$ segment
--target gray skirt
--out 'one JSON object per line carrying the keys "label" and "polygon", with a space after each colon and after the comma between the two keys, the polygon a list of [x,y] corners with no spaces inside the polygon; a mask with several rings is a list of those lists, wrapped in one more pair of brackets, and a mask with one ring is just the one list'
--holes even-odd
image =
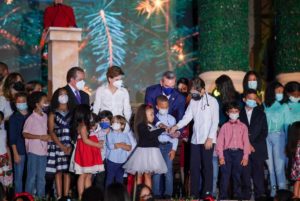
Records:
{"label": "gray skirt", "polygon": [[137,147],[123,167],[126,170],[124,171],[134,175],[137,173],[141,173],[140,174],[144,173],[165,174],[167,171],[167,167],[160,150],[159,148],[153,147],[145,148],[141,147]]}

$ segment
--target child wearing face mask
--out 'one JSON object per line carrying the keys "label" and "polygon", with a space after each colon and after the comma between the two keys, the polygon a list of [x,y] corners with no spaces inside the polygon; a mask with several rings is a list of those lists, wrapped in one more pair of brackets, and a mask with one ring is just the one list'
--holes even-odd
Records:
{"label": "child wearing face mask", "polygon": [[249,89],[251,89],[256,90],[257,94],[257,102],[260,106],[262,103],[264,92],[262,88],[263,86],[262,81],[258,73],[254,71],[248,71],[245,75],[243,81],[243,88],[244,92]]}
{"label": "child wearing face mask", "polygon": [[[99,123],[99,125],[96,132],[98,140],[103,143],[103,147],[101,149],[101,156],[106,170],[106,160],[108,152],[106,145],[106,142],[107,136],[111,131],[111,122],[113,115],[110,111],[104,110],[105,111],[101,111],[98,115]],[[103,172],[97,173],[95,176],[94,181],[94,185],[99,188],[103,190],[104,190],[105,184],[105,176],[106,172],[104,170]]]}
{"label": "child wearing face mask", "polygon": [[16,110],[11,116],[9,119],[9,133],[10,135],[9,142],[13,152],[14,166],[14,179],[15,193],[19,193],[24,192],[23,187],[23,176],[26,157],[25,141],[23,135],[22,136],[23,131],[23,127],[26,119],[27,119],[29,115],[28,110],[27,99],[27,95],[24,93],[20,92],[15,95],[14,104],[16,108]]}
{"label": "child wearing face mask", "polygon": [[217,136],[216,150],[219,160],[221,174],[220,189],[220,199],[231,199],[228,195],[228,188],[229,182],[232,176],[233,186],[233,199],[242,199],[241,182],[241,177],[243,166],[247,166],[248,162],[248,157],[251,152],[250,150],[250,146],[247,126],[238,119],[239,117],[240,108],[238,103],[230,103],[225,106],[226,110],[226,113],[229,117],[229,121],[224,124],[221,128],[218,137]]}
{"label": "child wearing face mask", "polygon": [[[68,97],[67,92],[64,88],[60,88],[54,92],[51,102],[51,111],[48,118],[49,132],[52,140],[48,144],[48,153],[47,166],[46,171],[48,175],[54,175],[55,179],[57,198],[58,200],[63,196],[68,196],[70,185],[70,176],[68,171],[70,162],[70,154],[72,149],[71,144],[70,132],[71,124],[71,114],[68,107]],[[64,187],[62,190],[62,185]]]}
{"label": "child wearing face mask", "polygon": [[[178,144],[178,138],[173,138],[169,136],[167,132],[163,132],[158,138],[159,142],[159,147],[163,157],[167,165],[168,170],[166,174],[164,174],[165,178],[164,183],[164,192],[161,192],[160,186],[161,180],[161,174],[154,174],[153,177],[153,193],[156,198],[160,198],[164,197],[165,199],[169,199],[172,197],[173,193],[173,160],[175,157],[176,152]],[[161,95],[156,98],[158,114],[157,115],[158,120],[168,127],[173,127],[176,123],[176,119],[172,115],[168,114],[169,105],[167,96]]]}
{"label": "child wearing face mask", "polygon": [[126,161],[128,157],[128,152],[130,152],[132,147],[131,146],[130,140],[128,135],[129,134],[124,132],[124,131],[126,124],[126,120],[123,116],[117,115],[112,118],[112,130],[107,136],[107,140],[106,144],[108,152],[106,160],[107,169],[106,182],[106,187],[113,183],[115,181],[114,180],[119,183],[123,183],[123,179],[124,171],[123,165]]}
{"label": "child wearing face mask", "polygon": [[28,98],[29,106],[33,111],[31,115],[26,119],[23,130],[23,135],[25,139],[25,143],[27,152],[27,168],[26,191],[42,199],[45,195],[45,177],[48,151],[47,150],[47,143],[50,139],[50,135],[48,135],[47,119],[47,115],[43,112],[43,108],[44,108],[47,102],[47,95],[42,92],[33,92]]}
{"label": "child wearing face mask", "polygon": [[300,121],[300,83],[295,81],[294,81],[287,83],[284,90],[285,92],[284,102],[287,103],[289,110],[288,115],[287,113],[286,132],[288,131],[288,127],[294,122],[296,121]]}
{"label": "child wearing face mask", "polygon": [[251,153],[249,157],[248,164],[243,170],[242,176],[243,190],[243,199],[251,199],[251,178],[253,181],[254,187],[254,191],[255,199],[259,198],[265,195],[264,170],[264,166],[265,162],[268,158],[268,154],[267,149],[266,140],[268,133],[268,127],[266,115],[261,107],[257,107],[257,93],[254,89],[249,89],[244,92],[244,97],[245,107],[241,110],[240,115],[240,121],[244,123],[248,127],[249,139],[251,146]]}

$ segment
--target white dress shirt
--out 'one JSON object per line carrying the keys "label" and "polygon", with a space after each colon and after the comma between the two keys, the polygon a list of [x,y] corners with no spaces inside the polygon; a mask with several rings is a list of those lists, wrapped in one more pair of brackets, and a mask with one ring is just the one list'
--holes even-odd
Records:
{"label": "white dress shirt", "polygon": [[192,119],[194,120],[193,133],[191,141],[192,144],[204,144],[207,138],[211,138],[214,144],[216,143],[216,139],[219,120],[219,106],[217,100],[213,97],[206,93],[200,101],[191,100],[187,109],[182,119],[177,124],[178,128],[180,129],[187,125]]}
{"label": "white dress shirt", "polygon": [[253,108],[249,110],[245,108],[248,121],[248,122],[250,126],[252,113],[253,112]]}
{"label": "white dress shirt", "polygon": [[95,100],[93,108],[93,112],[97,114],[101,111],[106,110],[111,111],[114,116],[117,115],[121,115],[125,117],[128,122],[130,120],[132,112],[130,102],[129,94],[127,90],[128,89],[123,88],[117,89],[113,94],[109,89],[107,84],[99,87],[96,92]]}

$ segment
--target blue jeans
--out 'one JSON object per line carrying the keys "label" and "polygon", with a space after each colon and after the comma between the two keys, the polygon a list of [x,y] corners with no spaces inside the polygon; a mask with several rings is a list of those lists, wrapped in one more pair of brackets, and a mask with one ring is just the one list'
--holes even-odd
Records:
{"label": "blue jeans", "polygon": [[45,177],[47,160],[47,156],[40,156],[32,153],[28,153],[27,158],[28,158],[27,163],[27,171],[26,188],[26,192],[31,193],[33,196],[36,189],[36,196],[41,198],[45,196],[45,188],[46,182]]}
{"label": "blue jeans", "polygon": [[163,195],[168,196],[172,196],[173,192],[173,166],[172,168],[173,161],[169,159],[169,154],[172,149],[172,143],[170,143],[163,145],[161,144],[159,147],[161,151],[163,157],[166,163],[167,167],[168,170],[166,174],[164,174],[165,177],[164,188],[160,188],[161,178],[162,175],[160,174],[154,174],[153,177],[153,192],[154,196],[161,196],[162,194],[161,189],[164,189],[164,191]]}
{"label": "blue jeans", "polygon": [[269,171],[270,178],[271,192],[271,197],[274,197],[276,192],[277,185],[279,189],[286,189],[286,185],[285,166],[285,158],[286,160],[285,151],[285,135],[282,131],[281,133],[277,132],[279,133],[269,133],[266,140],[267,141],[268,157],[267,163]]}
{"label": "blue jeans", "polygon": [[212,195],[215,197],[217,197],[217,184],[219,172],[219,163],[218,158],[217,156],[213,156],[213,188]]}
{"label": "blue jeans", "polygon": [[20,161],[19,163],[14,163],[14,181],[15,189],[15,193],[19,193],[23,192],[23,176],[25,163],[26,157],[25,155],[19,155],[21,160]]}

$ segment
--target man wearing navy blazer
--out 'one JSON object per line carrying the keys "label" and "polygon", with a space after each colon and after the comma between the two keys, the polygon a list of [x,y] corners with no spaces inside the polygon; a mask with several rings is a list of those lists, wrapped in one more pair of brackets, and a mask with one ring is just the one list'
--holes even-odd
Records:
{"label": "man wearing navy blazer", "polygon": [[155,123],[158,123],[158,126],[164,126],[163,124],[159,124],[158,120],[156,116],[157,112],[158,112],[155,106],[156,106],[156,98],[160,95],[164,95],[168,98],[169,102],[169,114],[175,117],[177,122],[182,119],[183,116],[185,112],[185,108],[186,100],[184,96],[176,89],[174,88],[176,83],[176,77],[174,72],[170,71],[166,71],[163,75],[162,79],[160,84],[153,85],[149,87],[146,89],[145,100],[145,104],[149,104],[153,106],[155,111]]}
{"label": "man wearing navy blazer", "polygon": [[66,89],[68,96],[70,111],[73,111],[76,106],[80,104],[85,104],[90,105],[89,95],[85,92],[83,91],[85,84],[85,80],[84,82],[85,77],[85,73],[83,69],[79,67],[72,67],[67,73],[67,83],[68,83],[64,88]]}
{"label": "man wearing navy blazer", "polygon": [[259,105],[258,107],[256,99],[258,99],[256,90],[249,89],[245,92],[244,97],[245,107],[241,110],[240,115],[240,121],[244,123],[248,128],[249,138],[251,146],[251,153],[249,157],[249,161],[248,165],[243,169],[242,180],[242,185],[244,199],[249,200],[251,197],[251,178],[253,179],[255,200],[265,195],[264,176],[264,164],[268,157],[266,139],[268,132],[268,128],[266,116],[264,112]]}

